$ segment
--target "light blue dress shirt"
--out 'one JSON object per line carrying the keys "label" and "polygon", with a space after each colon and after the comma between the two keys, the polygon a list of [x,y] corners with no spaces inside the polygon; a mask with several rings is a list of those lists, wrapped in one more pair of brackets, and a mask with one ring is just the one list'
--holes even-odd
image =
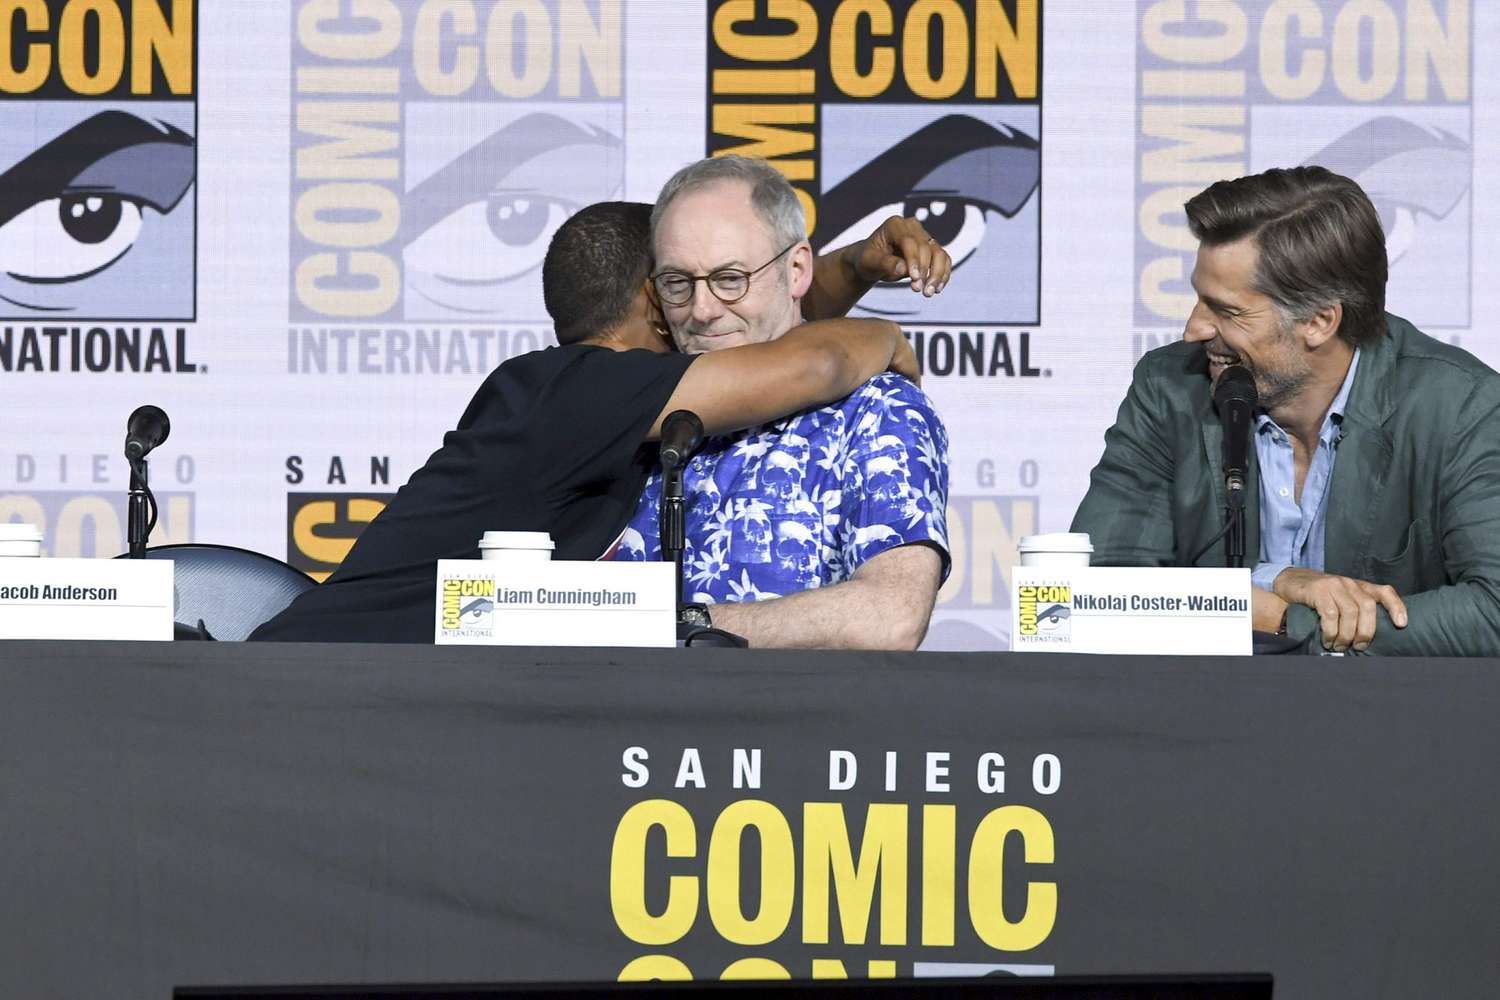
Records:
{"label": "light blue dress shirt", "polygon": [[1292,566],[1323,570],[1325,565],[1325,531],[1327,495],[1341,432],[1341,423],[1359,361],[1359,352],[1356,348],[1350,367],[1321,427],[1317,449],[1311,459],[1299,503],[1296,497],[1294,455],[1291,438],[1268,414],[1257,415],[1254,435],[1260,481],[1260,550],[1258,562],[1252,574],[1253,585],[1269,591],[1279,573]]}

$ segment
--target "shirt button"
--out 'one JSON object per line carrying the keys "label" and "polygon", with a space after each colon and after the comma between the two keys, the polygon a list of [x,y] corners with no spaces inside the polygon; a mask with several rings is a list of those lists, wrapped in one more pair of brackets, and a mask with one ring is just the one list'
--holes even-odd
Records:
{"label": "shirt button", "polygon": [[1281,497],[1285,497],[1289,496],[1289,491],[1286,487],[1279,488],[1279,494]]}

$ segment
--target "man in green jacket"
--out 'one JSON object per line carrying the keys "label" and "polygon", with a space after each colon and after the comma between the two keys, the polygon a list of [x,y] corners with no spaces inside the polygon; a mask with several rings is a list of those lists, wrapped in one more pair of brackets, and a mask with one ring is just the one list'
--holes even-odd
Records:
{"label": "man in green jacket", "polygon": [[1319,167],[1299,167],[1216,183],[1186,203],[1189,226],[1200,244],[1191,281],[1198,297],[1180,342],[1148,353],[1138,365],[1072,528],[1092,535],[1095,565],[1223,565],[1223,546],[1212,543],[1223,524],[1222,430],[1210,396],[1216,379],[1230,363],[1248,368],[1259,392],[1246,490],[1246,554],[1253,563],[1255,628],[1285,634],[1306,649],[1393,655],[1500,655],[1500,376],[1465,351],[1438,342],[1384,310],[1387,263],[1380,219],[1357,184]]}

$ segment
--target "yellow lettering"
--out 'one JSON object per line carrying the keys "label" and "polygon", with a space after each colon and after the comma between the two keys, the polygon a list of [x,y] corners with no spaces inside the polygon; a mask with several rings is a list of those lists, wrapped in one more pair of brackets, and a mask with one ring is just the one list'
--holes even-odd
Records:
{"label": "yellow lettering", "polygon": [[804,943],[828,943],[830,870],[838,904],[843,943],[864,944],[876,887],[880,888],[880,944],[898,947],[906,943],[907,827],[907,805],[879,803],[868,806],[858,864],[853,858],[843,808],[841,803],[808,803],[804,804],[803,939]]}
{"label": "yellow lettering", "polygon": [[922,946],[952,946],[954,942],[955,907],[956,806],[929,804],[923,806]]}
{"label": "yellow lettering", "polygon": [[1289,67],[1290,47],[1288,40],[1289,26],[1295,20],[1297,27],[1297,37],[1304,39],[1320,39],[1323,32],[1322,10],[1311,0],[1276,0],[1266,12],[1260,34],[1259,71],[1264,85],[1271,94],[1281,100],[1293,101],[1308,98],[1320,88],[1326,69],[1326,54],[1320,50],[1310,48],[1303,52],[1300,70],[1294,73]]}
{"label": "yellow lettering", "polygon": [[[59,25],[58,64],[64,84],[75,93],[85,95],[101,95],[117,87],[123,73],[125,58],[124,18],[113,0],[74,0],[65,7]],[[85,64],[87,17],[94,16],[99,41],[97,70],[90,75]]]}
{"label": "yellow lettering", "polygon": [[[1389,6],[1380,0],[1349,0],[1339,12],[1334,24],[1332,73],[1339,90],[1351,100],[1368,102],[1382,99],[1391,93],[1397,84],[1400,68],[1400,27],[1396,16]],[[1361,53],[1367,49],[1360,43],[1363,27],[1367,22],[1371,28],[1372,42],[1368,49],[1371,56],[1370,75],[1366,77],[1361,74]]]}
{"label": "yellow lettering", "polygon": [[619,974],[618,981],[623,982],[654,981],[687,981],[692,979],[691,970],[677,958],[665,955],[647,955],[631,961]]}
{"label": "yellow lettering", "polygon": [[873,98],[887,90],[894,79],[895,57],[889,45],[873,46],[870,71],[861,74],[857,67],[859,21],[868,18],[871,36],[888,37],[893,33],[893,19],[888,4],[879,0],[848,0],[839,6],[833,17],[829,37],[829,55],[831,76],[839,90],[850,97]]}
{"label": "yellow lettering", "polygon": [[791,33],[771,35],[742,34],[735,30],[737,24],[756,21],[756,0],[729,0],[715,12],[712,30],[715,43],[720,50],[734,59],[750,62],[790,62],[801,58],[811,51],[818,38],[818,22],[816,13],[809,0],[766,0],[766,15],[768,20],[792,22],[794,29]]}
{"label": "yellow lettering", "polygon": [[[117,554],[122,551],[121,528],[119,518],[111,504],[100,496],[81,496],[69,500],[59,513],[52,546],[54,557],[80,558],[89,550],[94,557]],[[86,536],[92,540],[91,550],[83,546]]]}
{"label": "yellow lettering", "polygon": [[193,88],[193,0],[171,0],[172,14],[170,25],[165,19],[161,9],[155,2],[135,4],[132,9],[131,88],[134,94],[152,94],[153,58],[160,66],[168,89],[172,94],[189,95]]}
{"label": "yellow lettering", "polygon": [[[487,77],[495,91],[503,97],[522,98],[535,96],[545,87],[552,74],[552,24],[547,8],[538,0],[506,0],[496,4],[488,21],[485,44],[485,62]],[[524,47],[522,72],[518,76],[512,63],[513,35],[517,19],[521,22]]]}
{"label": "yellow lettering", "polygon": [[[917,0],[910,9],[905,22],[903,41],[903,71],[908,84],[915,95],[927,100],[941,100],[951,97],[961,89],[967,77],[969,57],[969,35],[964,11],[955,0]],[[943,41],[940,74],[934,79],[929,72],[929,45],[931,22],[935,17],[940,21]]]}
{"label": "yellow lettering", "polygon": [[372,61],[386,57],[400,44],[402,33],[401,11],[392,0],[347,0],[348,18],[375,22],[374,30],[342,31],[326,30],[325,25],[342,20],[341,0],[308,0],[299,11],[297,36],[300,45],[309,52],[327,59],[354,61]]}
{"label": "yellow lettering", "polygon": [[1003,908],[1003,864],[1005,840],[1013,832],[1022,836],[1024,861],[1028,864],[1051,864],[1054,860],[1054,842],[1052,829],[1045,817],[1035,809],[1024,806],[1006,806],[990,812],[980,823],[971,846],[969,869],[969,899],[970,917],[977,935],[990,947],[1003,951],[1025,951],[1037,947],[1050,935],[1056,920],[1057,904],[1057,883],[1032,881],[1027,884],[1025,911],[1019,921],[1011,922],[1005,916]]}
{"label": "yellow lettering", "polygon": [[[1237,176],[1243,172],[1245,147],[1243,131],[1247,112],[1242,105],[1146,105],[1141,110],[1141,130],[1146,138],[1168,140],[1170,144],[1146,151],[1141,159],[1141,179],[1144,183],[1193,182],[1205,185],[1222,178]],[[1185,199],[1176,202],[1179,211]]]}
{"label": "yellow lettering", "polygon": [[1469,98],[1470,36],[1468,0],[1450,0],[1448,7],[1448,24],[1445,30],[1430,0],[1407,0],[1406,53],[1406,95],[1409,100],[1420,101],[1429,99],[1428,63],[1437,78],[1443,95],[1450,101],[1465,101]]}
{"label": "yellow lettering", "polygon": [[[793,907],[796,876],[795,851],[788,822],[773,804],[759,800],[743,800],[730,804],[718,817],[711,836],[708,860],[708,910],[714,926],[722,937],[735,944],[758,945],[773,941],[783,933],[789,923]],[[760,839],[761,866],[760,879],[760,911],[753,919],[746,919],[741,908],[741,842],[746,828],[754,828]]]}
{"label": "yellow lettering", "polygon": [[[660,826],[666,834],[666,857],[671,858],[689,858],[697,855],[696,832],[690,813],[678,803],[658,799],[639,802],[626,811],[617,827],[611,853],[610,880],[611,907],[617,927],[632,941],[650,945],[671,944],[686,935],[695,920],[699,895],[698,878],[687,875],[672,875],[668,881],[667,905],[660,915],[651,915],[645,903],[646,840],[649,829]],[[663,956],[648,956],[631,963],[621,975],[621,979],[663,979],[690,978],[690,973],[682,976],[660,974],[667,963],[676,961]],[[635,975],[639,963],[648,963],[643,967],[653,975]]]}
{"label": "yellow lettering", "polygon": [[38,89],[45,83],[51,68],[51,51],[49,45],[33,42],[27,46],[24,67],[18,67],[13,63],[14,41],[12,35],[14,16],[18,12],[23,15],[24,30],[33,33],[45,32],[49,24],[49,14],[44,0],[8,0],[0,9],[0,92],[12,94],[28,94]]}
{"label": "yellow lettering", "polygon": [[997,95],[996,61],[986,57],[992,52],[998,55],[1017,99],[1034,99],[1038,93],[1039,15],[1037,0],[1018,0],[1016,22],[1012,24],[999,0],[981,0],[977,9],[976,42],[976,98],[993,100]]}
{"label": "yellow lettering", "polygon": [[297,103],[296,126],[300,132],[333,140],[297,149],[296,174],[299,179],[334,180],[397,180],[399,176],[399,136],[400,108],[396,102],[383,101],[363,102],[308,101]]}
{"label": "yellow lettering", "polygon": [[1170,284],[1180,284],[1184,281],[1183,262],[1181,256],[1164,256],[1153,260],[1142,269],[1139,292],[1142,302],[1156,315],[1168,320],[1185,321],[1196,301],[1196,296],[1193,292],[1181,293],[1168,292],[1165,287]]}
{"label": "yellow lettering", "polygon": [[1011,585],[1011,573],[1018,560],[1017,543],[1020,537],[1035,533],[1036,519],[1036,503],[1032,500],[1017,500],[1012,507],[1011,527],[1007,529],[995,502],[976,502],[972,508],[974,557],[973,562],[973,603],[978,606],[991,605],[995,600],[993,570],[998,569],[1003,578],[1003,586],[1007,592]]}
{"label": "yellow lettering", "polygon": [[1200,189],[1193,187],[1169,187],[1155,189],[1143,200],[1138,215],[1140,232],[1152,243],[1163,248],[1187,252],[1194,252],[1198,243],[1186,225],[1183,205]]}
{"label": "yellow lettering", "polygon": [[[444,36],[445,21],[453,38],[473,38],[478,30],[477,19],[472,3],[467,0],[428,0],[417,11],[412,38],[413,71],[418,83],[430,94],[445,97],[458,96],[470,90],[477,79],[479,64],[479,53],[477,44],[456,42],[450,44]],[[445,65],[444,55],[451,51],[451,64]]]}
{"label": "yellow lettering", "polygon": [[1238,4],[1195,3],[1195,21],[1220,26],[1222,30],[1216,33],[1192,33],[1172,32],[1169,28],[1189,23],[1186,0],[1159,0],[1142,16],[1141,29],[1143,40],[1150,51],[1161,59],[1179,63],[1210,64],[1228,61],[1238,55],[1245,45],[1248,35],[1248,18]]}
{"label": "yellow lettering", "polygon": [[721,980],[790,980],[791,976],[788,970],[775,961],[763,958],[745,958],[731,963],[721,974]]}
{"label": "yellow lettering", "polygon": [[[308,308],[329,316],[361,317],[378,315],[390,309],[395,303],[400,293],[400,272],[394,261],[387,255],[371,251],[354,251],[346,254],[316,253],[299,262],[295,275],[295,286],[299,301]],[[360,279],[362,287],[350,288],[331,287],[331,280],[345,277]]]}
{"label": "yellow lettering", "polygon": [[[401,209],[399,198],[390,188],[376,184],[355,182],[331,182],[309,188],[299,196],[294,211],[298,232],[310,241],[325,246],[352,248],[376,246],[390,241],[399,229]],[[331,212],[361,212],[367,217],[355,220],[329,220],[323,216]]]}
{"label": "yellow lettering", "polygon": [[621,0],[598,0],[599,19],[596,24],[583,0],[563,0],[560,16],[560,48],[559,93],[565,97],[576,97],[581,95],[582,64],[586,63],[600,97],[619,97],[621,90],[621,34],[622,12]]}

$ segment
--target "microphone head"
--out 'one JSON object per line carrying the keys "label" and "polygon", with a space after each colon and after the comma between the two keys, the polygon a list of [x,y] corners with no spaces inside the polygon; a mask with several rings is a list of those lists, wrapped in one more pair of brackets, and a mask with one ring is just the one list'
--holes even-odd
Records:
{"label": "microphone head", "polygon": [[166,440],[170,432],[170,422],[166,413],[159,407],[149,404],[145,404],[135,409],[128,418],[125,451],[127,458],[133,461],[140,458]]}
{"label": "microphone head", "polygon": [[672,468],[682,465],[688,457],[702,442],[704,429],[700,418],[691,411],[683,409],[671,412],[662,423],[660,458],[662,466]]}
{"label": "microphone head", "polygon": [[1241,365],[1230,365],[1225,368],[1214,384],[1212,398],[1217,406],[1232,402],[1245,402],[1252,408],[1256,405],[1258,394],[1253,377],[1247,368]]}

